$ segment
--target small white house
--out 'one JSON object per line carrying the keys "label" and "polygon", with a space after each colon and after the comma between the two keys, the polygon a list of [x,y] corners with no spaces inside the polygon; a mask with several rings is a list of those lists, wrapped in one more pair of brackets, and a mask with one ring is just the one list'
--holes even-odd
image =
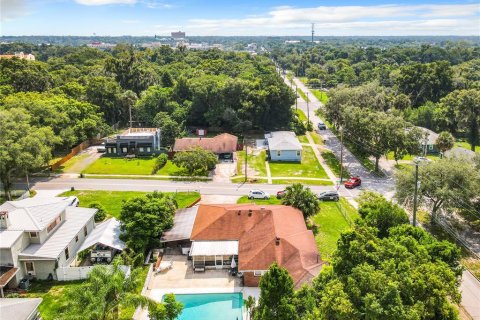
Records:
{"label": "small white house", "polygon": [[265,134],[265,139],[268,146],[271,161],[297,162],[301,162],[302,158],[302,146],[294,132],[290,131],[276,131]]}

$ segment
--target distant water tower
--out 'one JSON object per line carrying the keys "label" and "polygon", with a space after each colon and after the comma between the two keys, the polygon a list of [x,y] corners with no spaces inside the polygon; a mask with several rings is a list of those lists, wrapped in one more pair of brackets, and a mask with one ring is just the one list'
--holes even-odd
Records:
{"label": "distant water tower", "polygon": [[315,30],[314,32],[315,23],[312,23],[311,26],[312,26],[311,31],[311,42],[313,45],[314,41],[314,36]]}

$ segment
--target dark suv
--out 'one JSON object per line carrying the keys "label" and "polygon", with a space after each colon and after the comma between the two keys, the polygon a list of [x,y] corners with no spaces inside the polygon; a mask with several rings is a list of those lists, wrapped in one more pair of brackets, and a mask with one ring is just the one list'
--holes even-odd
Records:
{"label": "dark suv", "polygon": [[339,197],[340,197],[337,191],[325,191],[327,192],[322,192],[318,195],[318,199],[324,201],[332,200],[333,201],[339,201]]}

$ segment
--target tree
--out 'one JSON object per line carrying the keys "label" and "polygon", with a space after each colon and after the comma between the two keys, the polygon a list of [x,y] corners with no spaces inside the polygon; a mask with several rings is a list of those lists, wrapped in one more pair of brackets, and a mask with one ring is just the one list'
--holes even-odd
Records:
{"label": "tree", "polygon": [[451,110],[459,127],[468,133],[468,140],[471,145],[471,150],[475,152],[475,146],[480,145],[479,139],[480,131],[480,89],[471,89],[469,90],[456,90],[452,92],[447,96],[441,100],[441,104],[449,110]]}
{"label": "tree", "polygon": [[256,306],[256,301],[255,297],[249,295],[247,299],[244,300],[244,304],[248,315],[248,318],[251,319],[254,312],[254,310]]}
{"label": "tree", "polygon": [[135,269],[127,276],[120,267],[120,259],[115,259],[112,265],[96,265],[89,274],[87,280],[79,286],[68,292],[67,306],[65,309],[67,315],[66,319],[86,319],[91,320],[118,319],[119,315],[120,306],[133,306],[131,307],[154,305],[155,303],[137,292],[136,289],[141,284],[142,280],[139,276],[141,269]]}
{"label": "tree", "polygon": [[209,171],[213,169],[218,161],[217,156],[212,152],[199,147],[189,151],[177,152],[172,160],[175,165],[184,169],[186,174],[193,176],[200,176],[204,175]]}
{"label": "tree", "polygon": [[7,199],[12,201],[11,190],[13,184],[12,179],[15,176],[23,176],[28,173],[46,166],[51,156],[54,144],[60,142],[49,127],[35,127],[30,124],[31,118],[23,109],[9,110],[0,110],[0,177],[5,193]]}
{"label": "tree", "polygon": [[443,155],[446,151],[451,149],[454,146],[455,140],[452,134],[448,132],[444,131],[442,131],[437,138],[435,143]]}
{"label": "tree", "polygon": [[316,195],[308,188],[299,183],[296,183],[287,187],[285,191],[285,194],[282,200],[282,204],[292,206],[300,210],[303,214],[305,218],[314,215],[319,212],[320,208],[320,203]]}
{"label": "tree", "polygon": [[154,320],[175,320],[181,313],[183,309],[183,303],[176,301],[174,294],[166,294],[163,303],[150,305],[149,308],[149,319]]}
{"label": "tree", "polygon": [[[466,161],[459,161],[456,159],[443,158],[443,159],[419,166],[419,174],[418,203],[431,207],[431,212],[434,219],[438,211],[443,208],[456,208],[464,206],[475,196],[476,185],[480,179],[478,171],[475,170],[473,163]],[[411,203],[414,195],[415,183],[415,169],[413,166],[405,170],[398,171],[396,177],[396,197],[400,203]]]}
{"label": "tree", "polygon": [[165,112],[160,112],[156,114],[156,115],[153,121],[154,126],[161,129],[161,145],[164,147],[173,146],[176,138],[180,135],[181,129],[179,124],[175,121]]}
{"label": "tree", "polygon": [[359,201],[359,208],[358,212],[365,222],[367,226],[378,228],[378,236],[382,238],[388,235],[390,228],[400,225],[409,223],[409,220],[405,210],[398,205],[387,200],[380,194],[370,191],[366,191],[361,194]]}
{"label": "tree", "polygon": [[105,208],[101,203],[97,202],[91,202],[88,207],[97,209],[97,213],[96,213],[94,218],[96,223],[104,220],[106,217],[106,212]]}
{"label": "tree", "polygon": [[120,216],[122,235],[122,239],[126,242],[127,246],[131,248],[136,252],[143,252],[154,245],[158,244],[161,235],[163,231],[173,227],[173,216],[178,206],[173,196],[162,193],[155,192],[144,196],[131,198],[122,205]]}
{"label": "tree", "polygon": [[292,320],[297,319],[297,317],[293,303],[294,293],[294,286],[293,281],[287,270],[273,263],[265,274],[261,277],[259,285],[261,291],[258,305],[255,310],[253,317],[254,320],[276,320],[287,319]]}
{"label": "tree", "polygon": [[161,78],[161,82],[163,87],[173,87],[174,85],[174,83],[171,74],[167,71],[166,71],[162,74]]}

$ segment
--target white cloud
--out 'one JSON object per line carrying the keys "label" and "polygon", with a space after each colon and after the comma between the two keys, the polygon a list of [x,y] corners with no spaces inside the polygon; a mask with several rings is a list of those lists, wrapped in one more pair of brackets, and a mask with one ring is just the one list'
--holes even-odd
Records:
{"label": "white cloud", "polygon": [[133,4],[137,3],[137,0],[74,0],[78,3],[83,5],[94,6],[104,5],[113,4]]}
{"label": "white cloud", "polygon": [[26,10],[25,1],[23,0],[0,0],[0,21],[7,21],[15,19],[17,17],[24,15],[28,13]]}
{"label": "white cloud", "polygon": [[430,4],[420,4],[418,5],[386,5],[364,6],[322,6],[310,8],[297,8],[288,6],[276,7],[264,15],[237,19],[191,19],[186,29],[198,35],[206,35],[210,32],[217,34],[231,35],[240,34],[265,35],[284,35],[306,34],[311,22],[316,24],[316,35],[380,35],[446,34],[450,35],[461,34],[467,34],[472,35],[479,34],[479,20],[480,4],[474,4],[434,5]]}

